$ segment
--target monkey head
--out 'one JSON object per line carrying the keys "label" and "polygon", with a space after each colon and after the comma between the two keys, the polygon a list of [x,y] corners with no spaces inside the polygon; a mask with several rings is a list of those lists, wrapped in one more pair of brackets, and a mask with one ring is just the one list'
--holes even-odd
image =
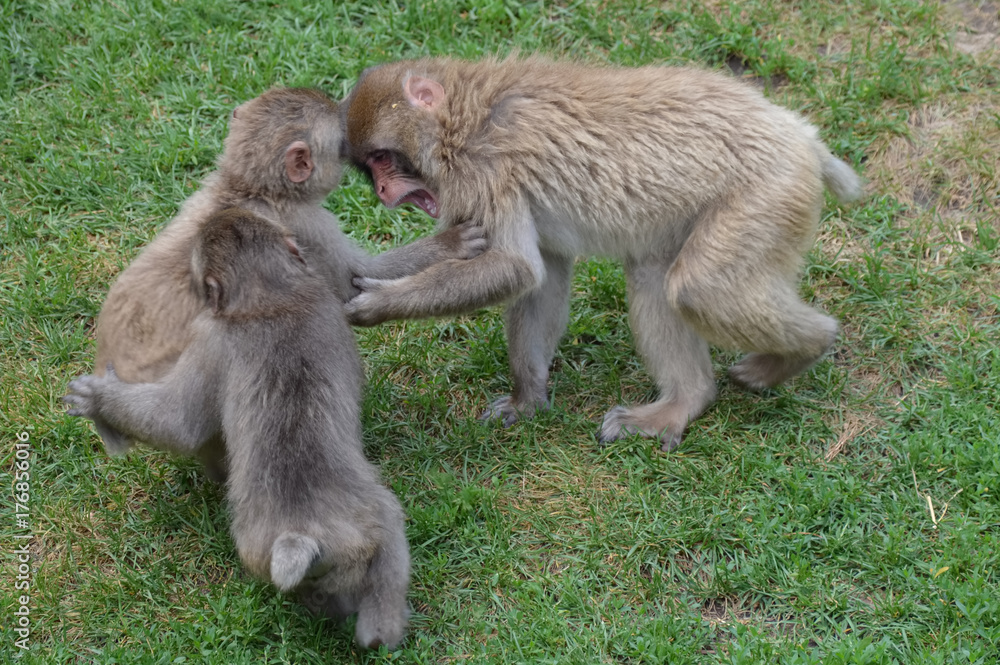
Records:
{"label": "monkey head", "polygon": [[283,303],[291,303],[289,296],[309,270],[295,241],[285,229],[245,210],[238,208],[228,208],[212,216],[201,229],[192,256],[192,273],[196,289],[215,314],[224,316],[253,315],[261,316],[280,311]]}
{"label": "monkey head", "polygon": [[219,166],[220,175],[233,190],[246,195],[273,201],[282,200],[322,201],[339,183],[342,172],[340,153],[343,136],[339,111],[337,104],[320,91],[302,88],[271,89],[233,110]]}
{"label": "monkey head", "polygon": [[434,219],[441,214],[437,181],[441,163],[435,158],[436,140],[447,100],[444,86],[434,78],[414,73],[422,70],[421,62],[399,62],[371,68],[362,73],[358,83],[343,105],[347,152],[353,164],[371,178],[376,194],[389,209],[405,203],[414,203]]}

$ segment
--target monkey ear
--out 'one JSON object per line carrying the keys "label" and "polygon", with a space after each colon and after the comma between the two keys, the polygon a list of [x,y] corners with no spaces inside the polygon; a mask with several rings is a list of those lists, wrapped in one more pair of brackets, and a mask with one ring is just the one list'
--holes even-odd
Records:
{"label": "monkey ear", "polygon": [[435,80],[418,76],[409,76],[405,82],[404,89],[407,99],[412,106],[432,111],[443,103],[446,95],[443,86]]}
{"label": "monkey ear", "polygon": [[311,176],[314,166],[309,146],[305,141],[298,140],[287,146],[285,154],[285,163],[286,173],[291,181],[296,183],[300,183],[306,181]]}
{"label": "monkey ear", "polygon": [[290,253],[300,262],[305,266],[305,261],[301,255],[300,249],[295,240],[290,237],[285,237],[284,239]]}
{"label": "monkey ear", "polygon": [[212,309],[213,313],[217,313],[220,311],[222,299],[222,288],[219,282],[213,276],[205,276],[204,281],[206,291],[206,295],[208,302]]}

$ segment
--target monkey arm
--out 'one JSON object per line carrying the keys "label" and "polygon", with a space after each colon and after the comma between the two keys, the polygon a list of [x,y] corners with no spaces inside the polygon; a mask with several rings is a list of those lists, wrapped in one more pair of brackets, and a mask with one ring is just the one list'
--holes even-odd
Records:
{"label": "monkey arm", "polygon": [[420,239],[401,247],[390,250],[373,257],[367,257],[357,269],[356,276],[374,279],[387,280],[397,279],[418,273],[437,263],[450,259],[471,259],[482,254],[488,248],[488,241],[482,226],[466,222],[449,228],[430,237]]}
{"label": "monkey arm", "polygon": [[361,294],[346,303],[345,307],[350,321],[356,325],[370,326],[392,319],[420,318],[455,315],[503,302],[537,285],[541,280],[540,270],[526,257],[512,251],[494,247],[472,260],[449,260],[438,263],[415,275],[391,280],[361,278],[355,279],[355,286],[361,289]]}

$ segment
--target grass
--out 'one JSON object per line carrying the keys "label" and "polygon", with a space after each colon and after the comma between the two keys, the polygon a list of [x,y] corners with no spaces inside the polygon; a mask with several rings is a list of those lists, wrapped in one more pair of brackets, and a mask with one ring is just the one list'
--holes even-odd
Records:
{"label": "grass", "polygon": [[[696,2],[466,0],[311,3],[26,0],[0,3],[0,146],[2,437],[0,475],[14,494],[17,433],[30,435],[30,645],[24,663],[605,663],[986,664],[996,662],[1000,631],[1000,416],[1000,320],[999,31],[996,3],[901,0]],[[110,460],[87,423],[64,416],[58,399],[70,378],[92,367],[94,319],[114,275],[153,237],[214,163],[230,108],[274,85],[312,85],[341,97],[369,63],[429,53],[474,57],[516,49],[599,63],[691,63],[732,70],[759,83],[773,100],[807,114],[835,152],[853,162],[868,180],[866,201],[847,209],[829,205],[801,285],[805,296],[843,322],[836,352],[805,375],[767,394],[743,393],[722,378],[735,354],[716,353],[720,398],[671,455],[638,438],[597,447],[594,422],[612,405],[647,400],[656,392],[630,345],[622,272],[613,262],[589,261],[577,265],[571,324],[553,369],[554,410],[505,430],[479,424],[474,418],[492,396],[509,390],[500,311],[441,321],[404,322],[358,332],[369,376],[364,413],[366,448],[406,508],[413,561],[412,630],[397,652],[358,653],[350,629],[320,620],[242,570],[228,532],[223,490],[207,481],[195,463],[146,450]],[[430,232],[430,220],[411,210],[385,211],[356,173],[327,202],[351,235],[375,251]],[[4,654],[15,655],[19,529],[11,495],[0,528],[6,559],[0,589]]]}

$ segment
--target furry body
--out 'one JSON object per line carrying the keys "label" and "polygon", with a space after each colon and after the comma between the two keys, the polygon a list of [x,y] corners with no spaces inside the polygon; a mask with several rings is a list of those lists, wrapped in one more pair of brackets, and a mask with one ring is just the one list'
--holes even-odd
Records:
{"label": "furry body", "polygon": [[802,303],[795,289],[802,258],[814,239],[826,186],[844,201],[860,196],[860,180],[847,165],[831,156],[812,126],[795,113],[770,103],[757,90],[720,74],[692,68],[596,68],[531,58],[476,62],[430,59],[386,64],[366,71],[344,104],[346,133],[351,160],[370,175],[384,203],[415,202],[447,226],[468,220],[482,225],[491,240],[491,250],[466,264],[444,262],[419,275],[390,280],[356,279],[363,292],[347,304],[352,322],[368,325],[395,318],[449,315],[507,301],[507,329],[514,393],[496,401],[484,415],[509,424],[546,404],[548,368],[566,324],[573,260],[580,255],[610,256],[625,263],[632,329],[640,352],[662,391],[658,402],[633,409],[615,407],[606,416],[599,435],[605,441],[634,432],[660,437],[666,450],[676,445],[687,423],[701,414],[716,396],[707,343],[751,352],[730,371],[734,379],[755,388],[775,385],[812,365],[835,341],[837,322]]}
{"label": "furry body", "polygon": [[314,609],[338,615],[359,612],[356,633],[360,645],[396,644],[403,638],[408,614],[405,597],[410,575],[403,511],[395,497],[380,482],[377,470],[364,456],[360,432],[361,362],[340,301],[328,297],[325,278],[307,266],[301,257],[312,258],[280,227],[241,209],[228,209],[208,219],[199,233],[193,267],[201,281],[202,302],[209,303],[192,321],[190,342],[164,376],[156,382],[127,383],[120,380],[111,365],[103,376],[83,376],[70,383],[71,414],[100,419],[126,436],[184,454],[194,454],[213,441],[225,438],[229,471],[227,496],[232,515],[232,533],[242,560],[253,574],[271,580],[282,591],[298,590],[313,601]]}

